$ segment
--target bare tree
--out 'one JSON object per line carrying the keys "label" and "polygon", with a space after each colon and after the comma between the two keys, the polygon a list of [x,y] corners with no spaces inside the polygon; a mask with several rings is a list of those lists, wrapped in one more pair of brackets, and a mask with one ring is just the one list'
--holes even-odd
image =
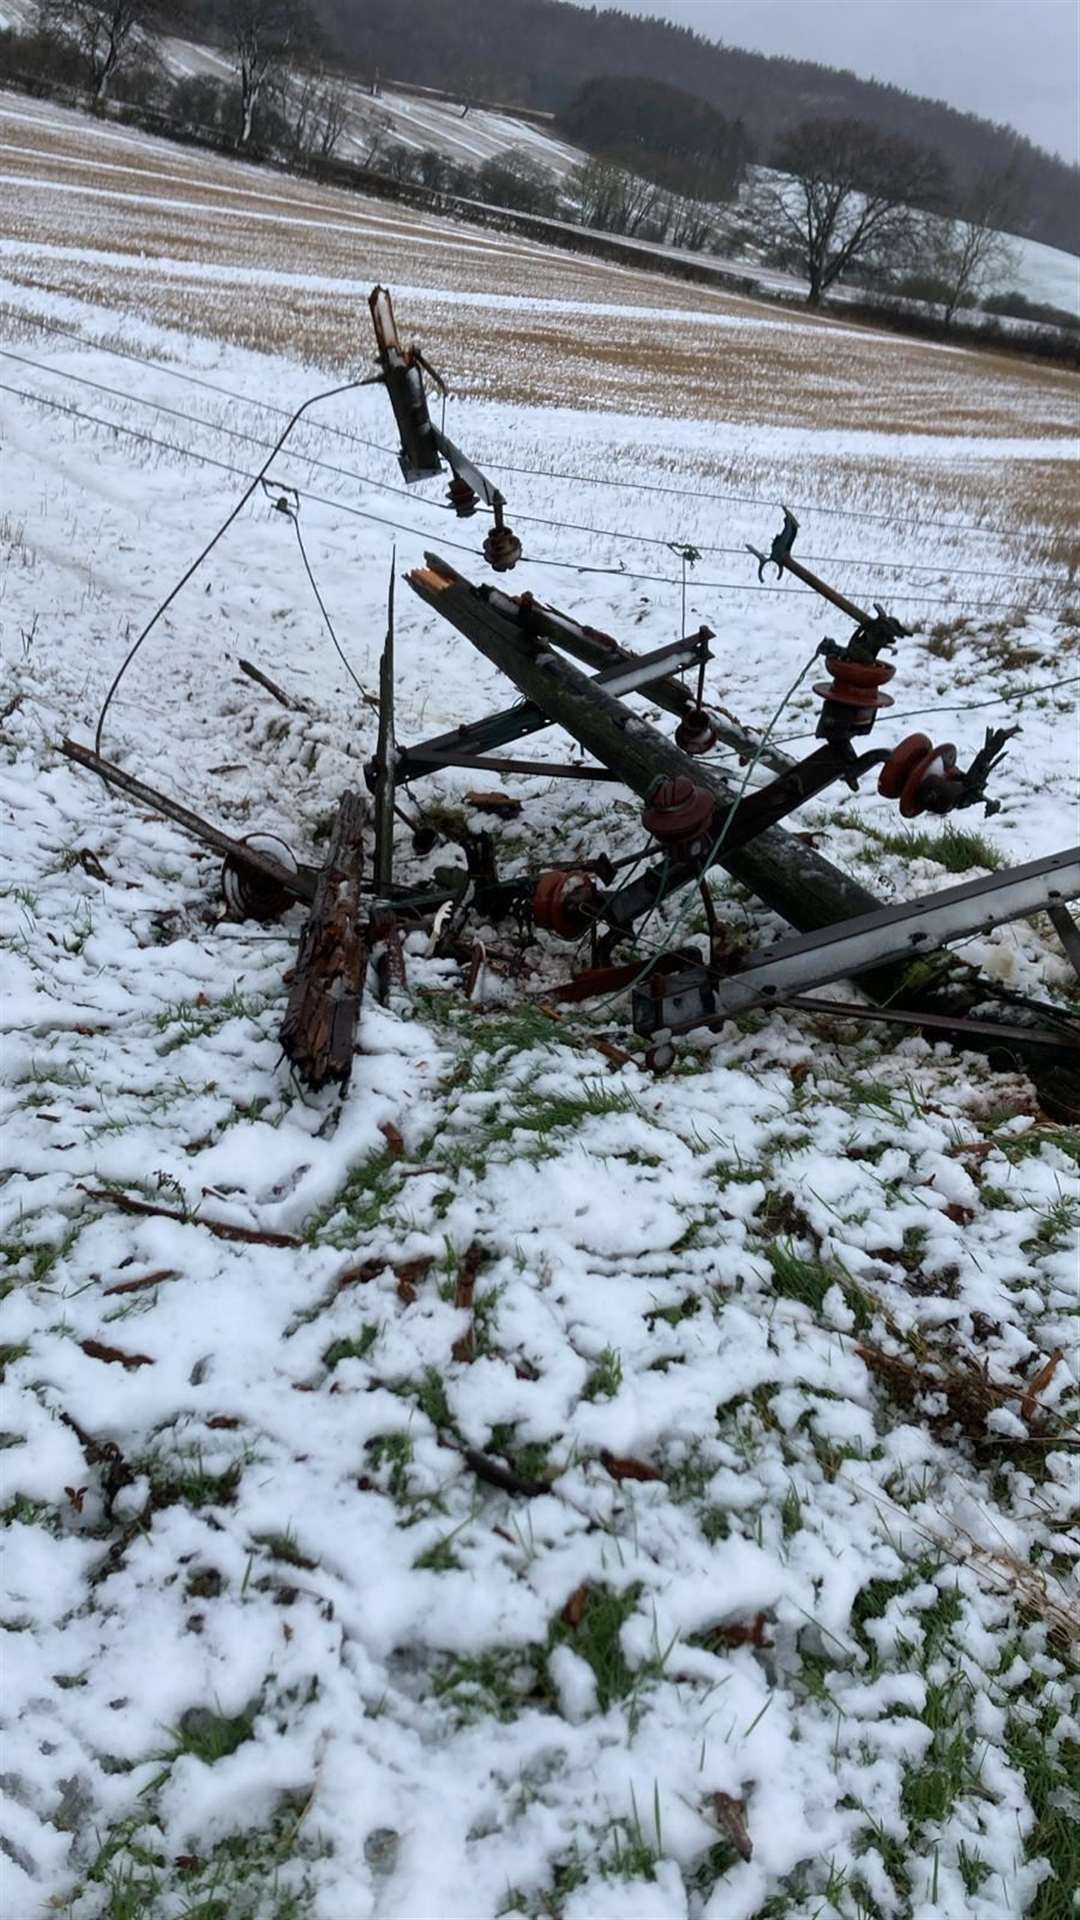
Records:
{"label": "bare tree", "polygon": [[326,160],[331,158],[345,130],[349,115],[349,91],[343,83],[324,73],[306,70],[287,89],[285,108],[291,151],[299,158],[315,157]]}
{"label": "bare tree", "polygon": [[76,46],[86,72],[91,93],[98,102],[104,100],[115,77],[141,53],[145,55],[147,38],[157,24],[153,0],[41,0],[38,10],[39,25],[45,32],[62,35]]}
{"label": "bare tree", "polygon": [[240,114],[239,144],[246,147],[250,142],[260,100],[280,74],[294,48],[304,35],[313,32],[304,0],[226,0],[221,17],[236,56]]}
{"label": "bare tree", "polygon": [[577,202],[581,224],[622,235],[636,236],[653,223],[666,203],[661,190],[654,184],[608,161],[594,157],[574,170],[565,183],[569,192]]}
{"label": "bare tree", "polygon": [[861,121],[849,119],[813,119],[800,124],[781,139],[775,155],[776,171],[758,187],[754,205],[759,229],[794,258],[808,282],[808,305],[820,307],[833,285],[859,262],[886,255],[894,262],[911,253],[924,227],[926,210],[939,202],[945,183],[945,168],[937,155],[898,136],[883,135]]}
{"label": "bare tree", "polygon": [[1017,268],[1017,250],[1007,230],[1020,219],[1026,195],[1017,167],[982,177],[967,194],[958,217],[937,223],[933,235],[930,258],[931,272],[942,288],[943,323],[950,327],[959,308],[975,305],[980,297]]}

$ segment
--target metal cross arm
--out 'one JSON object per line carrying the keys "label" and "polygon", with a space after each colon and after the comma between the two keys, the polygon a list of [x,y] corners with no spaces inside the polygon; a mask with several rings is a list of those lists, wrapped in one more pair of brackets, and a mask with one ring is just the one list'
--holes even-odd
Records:
{"label": "metal cross arm", "polygon": [[[663,993],[645,991],[634,996],[634,1022],[638,1032],[679,1031],[769,1005],[782,1005],[812,989],[889,964],[926,955],[957,941],[1040,911],[1049,911],[1080,895],[1080,846],[909,902],[904,902],[827,927],[820,932],[781,941],[741,972],[709,983],[706,1011],[691,1017],[667,1019]],[[678,985],[678,975],[669,980],[672,992]]]}
{"label": "metal cross arm", "polygon": [[[476,757],[551,726],[551,718],[535,703],[526,701],[399,751],[394,768],[399,785],[447,765],[477,765]],[[701,632],[641,656],[616,659],[593,676],[593,683],[616,695],[645,690],[671,674],[708,658],[708,632]],[[536,773],[551,772],[538,764]],[[507,596],[496,596],[515,607]]]}
{"label": "metal cross arm", "polygon": [[875,614],[870,614],[828,584],[792,556],[794,543],[799,530],[799,522],[789,508],[783,507],[784,523],[767,554],[748,543],[746,548],[758,562],[758,579],[763,580],[766,565],[776,565],[778,576],[786,571],[793,575],[856,623],[858,628],[875,637],[879,647],[910,632],[875,602]]}

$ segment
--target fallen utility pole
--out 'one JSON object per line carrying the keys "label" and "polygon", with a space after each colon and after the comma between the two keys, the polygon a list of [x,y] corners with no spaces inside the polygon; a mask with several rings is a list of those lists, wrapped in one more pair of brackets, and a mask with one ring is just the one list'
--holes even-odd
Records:
{"label": "fallen utility pole", "polygon": [[[528,613],[507,596],[472,586],[436,555],[427,554],[425,567],[406,576],[414,591],[468,638],[529,699],[644,799],[660,778],[685,776],[730,805],[739,797],[738,790],[719,769],[683,752],[643,718],[624,707],[602,687],[559,658],[550,645],[528,631]],[[768,825],[747,847],[724,846],[718,862],[802,931],[873,909],[881,904],[871,893],[793,837]]]}
{"label": "fallen utility pole", "polygon": [[[436,556],[427,555],[427,566],[406,576],[417,596],[447,619],[529,699],[645,799],[659,784],[684,783],[713,803],[726,803],[733,825],[745,801],[718,769],[689,755],[554,653],[550,645],[528,629],[528,609],[493,590],[473,587]],[[710,856],[804,934],[883,910],[882,901],[777,825],[766,825],[743,844],[716,844]],[[914,979],[909,964],[876,966],[862,978],[867,993],[903,1008],[960,1016],[995,1004],[995,989],[975,972],[944,961],[944,980]],[[1047,1106],[1070,1113],[1080,1110],[1080,1070],[1068,1060],[1047,1059],[1047,1049],[1033,1040],[1030,1049],[1009,1034],[1008,1043],[1030,1072]],[[587,908],[593,920],[605,917],[603,899],[594,895]],[[972,1036],[984,1051],[993,1051],[995,1042],[986,1035]]]}
{"label": "fallen utility pole", "polygon": [[[511,708],[503,709],[411,747],[398,750],[394,758],[394,775],[399,785],[446,765],[492,765],[476,756],[549,728],[552,723],[546,712],[533,702],[520,702]],[[657,687],[679,685],[670,678],[672,671],[705,664],[709,657],[708,642],[714,636],[704,627],[698,633],[639,657],[616,649],[616,657],[602,653],[596,683],[615,695],[646,690],[655,699]],[[493,604],[504,603],[516,618],[519,603],[506,596],[491,594]],[[533,769],[524,764],[520,770],[547,773],[551,770],[538,762]],[[372,768],[372,779],[378,778],[378,758]],[[598,777],[604,777],[604,769],[598,769]],[[467,586],[460,575],[455,580]]]}
{"label": "fallen utility pole", "polygon": [[367,955],[360,920],[361,908],[362,834],[368,810],[363,796],[351,791],[343,795],[325,863],[317,879],[313,908],[301,932],[297,961],[280,1035],[283,1050],[304,1079],[316,1090],[330,1081],[347,1082],[351,1071],[356,1029],[363,992]]}

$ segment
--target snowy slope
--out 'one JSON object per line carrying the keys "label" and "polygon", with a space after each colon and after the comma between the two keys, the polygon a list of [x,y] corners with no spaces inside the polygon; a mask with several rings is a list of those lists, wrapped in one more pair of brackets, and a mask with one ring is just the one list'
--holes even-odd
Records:
{"label": "snowy slope", "polygon": [[[733,302],[649,308],[653,283],[510,247],[479,262],[457,230],[358,205],[344,234],[339,201],[209,210],[219,180],[197,154],[181,194],[177,151],[132,136],[128,208],[87,169],[69,242],[44,237],[44,204],[71,175],[72,115],[33,123],[0,270],[0,514],[0,1052],[5,1686],[1,1831],[4,1912],[94,1920],[770,1920],[1015,1920],[1058,1893],[1075,1810],[1075,1524],[1077,1132],[1042,1115],[1026,1080],[918,1039],[775,1015],[699,1038],[659,1080],[627,1046],[626,1002],[544,1010],[575,950],[491,926],[471,1000],[466,967],[409,937],[406,988],[369,983],[349,1092],[305,1095],[283,1069],[277,1035],[300,916],[269,929],[223,917],[216,860],[156,815],[101,789],[56,750],[65,733],[90,738],[103,693],[136,632],[214,532],[299,400],[368,369],[341,317],[362,313],[361,284],[305,250],[351,249],[354,272],[413,264],[396,292],[403,331],[442,324],[455,376],[496,313],[508,317],[498,394],[451,401],[448,430],[504,478],[527,558],[510,580],[643,650],[704,619],[716,631],[709,692],[798,751],[812,744],[811,656],[827,623],[803,592],[760,592],[743,541],[768,538],[781,494],[847,590],[912,596],[886,733],[945,727],[966,757],[990,719],[1023,718],[976,860],[1047,853],[1075,834],[1077,612],[1045,550],[1068,439],[1056,375],[999,392],[977,360],[877,342],[878,400],[935,411],[931,432],[854,429],[825,378],[874,337]],[[373,728],[315,602],[291,519],[258,494],[173,604],[119,689],[104,751],[239,834],[267,826],[316,861],[341,789],[361,784]],[[363,686],[375,682],[390,565],[401,575],[433,547],[479,578],[482,524],[455,522],[435,485],[401,494],[385,395],[366,388],[321,403],[275,463],[340,646]],[[398,582],[398,738],[407,741],[506,702],[506,684]],[[512,778],[525,811],[496,835],[506,873],[604,846],[616,857],[641,846],[639,807],[626,792]],[[908,849],[872,783],[822,796],[794,824],[886,897],[949,883],[939,835]],[[673,356],[691,326],[764,409],[782,351],[787,416],[704,415],[684,371],[659,417],[611,386],[611,341],[637,339]],[[991,976],[1060,999],[1071,977],[1048,926],[1031,924],[969,944]],[[329,299],[347,376],[274,329]],[[530,403],[511,381],[573,350],[575,405]],[[716,907],[736,938],[774,936],[778,922],[718,875]],[[475,773],[415,785],[405,809],[464,808]],[[449,841],[420,862],[403,827],[395,853],[402,878],[459,856]],[[666,945],[701,934],[685,899],[651,930]],[[669,540],[713,543],[682,591]],[[288,689],[286,710],[236,671],[244,656]]]}

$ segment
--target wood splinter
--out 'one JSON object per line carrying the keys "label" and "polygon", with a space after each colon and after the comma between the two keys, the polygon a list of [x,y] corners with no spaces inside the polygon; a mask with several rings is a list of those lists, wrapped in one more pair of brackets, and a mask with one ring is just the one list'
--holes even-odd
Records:
{"label": "wood splinter", "polygon": [[325,864],[317,877],[313,906],[301,932],[297,959],[280,1036],[282,1048],[302,1078],[315,1090],[334,1080],[344,1086],[350,1076],[367,960],[366,946],[361,929],[362,832],[367,810],[365,799],[353,790],[342,796]]}

